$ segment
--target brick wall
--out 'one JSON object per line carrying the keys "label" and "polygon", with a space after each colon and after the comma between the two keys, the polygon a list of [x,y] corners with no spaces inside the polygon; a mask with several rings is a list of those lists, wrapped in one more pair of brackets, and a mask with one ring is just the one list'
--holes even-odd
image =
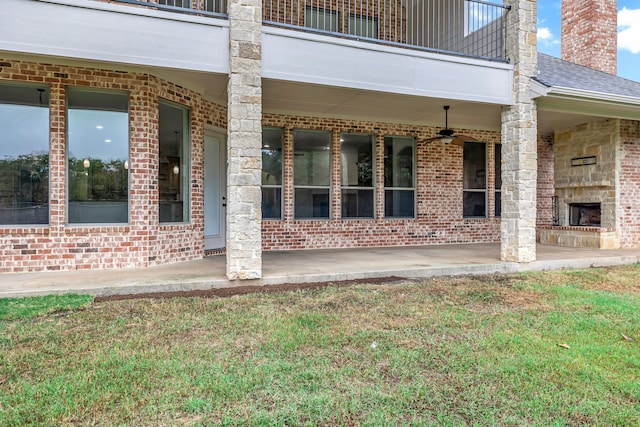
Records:
{"label": "brick wall", "polygon": [[[227,108],[202,99],[199,94],[153,76],[103,69],[96,69],[0,59],[0,80],[46,83],[50,86],[50,225],[41,227],[0,227],[0,272],[13,272],[134,267],[145,267],[203,257],[203,138],[204,126],[226,129]],[[498,242],[500,237],[500,219],[494,217],[494,144],[501,142],[498,132],[457,130],[487,143],[487,219],[463,219],[462,214],[462,148],[455,145],[443,145],[440,141],[426,142],[440,130],[432,127],[323,118],[263,114],[263,125],[284,128],[284,146],[283,219],[262,221],[263,250],[415,245],[424,244]],[[79,226],[66,224],[66,86],[77,86],[124,90],[130,92],[130,223],[125,225]],[[158,224],[158,155],[158,99],[164,99],[187,106],[191,112],[191,224]],[[331,130],[333,147],[332,220],[294,220],[293,215],[293,129]],[[368,133],[376,135],[376,219],[341,219],[339,138],[342,132]],[[383,135],[416,137],[416,219],[384,219],[383,156]],[[549,182],[553,179],[553,155],[549,140],[541,138],[539,144],[538,223],[550,222]]]}
{"label": "brick wall", "polygon": [[553,224],[552,198],[555,192],[554,185],[554,164],[553,139],[553,135],[538,135],[538,159],[537,182],[537,197],[536,201],[537,209],[537,226],[547,226]]}
{"label": "brick wall", "polygon": [[[203,102],[199,94],[148,75],[131,73],[114,70],[64,66],[55,64],[0,59],[0,79],[8,81],[43,83],[50,85],[50,224],[42,227],[0,227],[0,272],[11,272],[136,267],[144,267],[162,263],[184,261],[202,257],[203,214],[202,207],[202,187],[203,127],[205,122],[220,127],[226,127],[226,109],[207,102]],[[129,91],[130,122],[129,201],[130,223],[125,225],[80,226],[66,224],[66,90],[67,86],[76,86]],[[158,225],[158,179],[158,101],[161,97],[191,108],[192,198],[192,222],[188,224]]]}
{"label": "brick wall", "polygon": [[621,247],[640,247],[640,170],[638,166],[640,163],[640,121],[622,120],[620,127],[622,151],[620,178],[620,213],[621,217],[620,222],[621,229],[620,240]]}
{"label": "brick wall", "polygon": [[[439,141],[425,142],[437,133],[437,128],[397,124],[264,114],[263,125],[284,128],[283,167],[283,220],[264,220],[262,226],[263,250],[305,249],[339,247],[394,246],[451,243],[498,242],[500,234],[500,220],[494,217],[494,197],[493,146],[500,141],[500,133],[483,131],[463,130],[458,131],[487,143],[487,157],[488,219],[464,219],[462,212],[462,148],[453,144],[444,145]],[[295,220],[293,216],[293,129],[331,130],[333,158],[331,220]],[[341,132],[376,134],[376,219],[341,219],[339,140]],[[384,163],[382,145],[384,135],[416,137],[416,188],[417,194],[416,219],[384,219],[382,175]]]}
{"label": "brick wall", "polygon": [[616,75],[617,67],[617,0],[563,0],[562,5],[562,30],[561,57],[566,60],[614,75]]}

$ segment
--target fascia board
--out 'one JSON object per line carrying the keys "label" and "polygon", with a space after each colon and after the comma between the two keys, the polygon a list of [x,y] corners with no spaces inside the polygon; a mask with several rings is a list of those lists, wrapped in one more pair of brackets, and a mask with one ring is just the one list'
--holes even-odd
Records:
{"label": "fascia board", "polygon": [[611,99],[607,100],[590,97],[579,96],[571,89],[570,94],[561,94],[557,92],[550,93],[546,96],[536,99],[539,111],[541,111],[576,114],[595,117],[603,117],[634,120],[639,120],[640,116],[640,100],[632,97],[624,97],[626,101],[633,101],[631,102],[620,102],[620,99]]}
{"label": "fascia board", "polygon": [[531,80],[531,97],[534,99],[545,96],[547,96],[549,89],[547,86],[536,80]]}
{"label": "fascia board", "polygon": [[546,96],[552,96],[560,98],[580,100],[593,103],[610,104],[618,104],[628,106],[636,106],[640,107],[640,98],[636,97],[592,91],[556,86],[552,86],[547,91]]}

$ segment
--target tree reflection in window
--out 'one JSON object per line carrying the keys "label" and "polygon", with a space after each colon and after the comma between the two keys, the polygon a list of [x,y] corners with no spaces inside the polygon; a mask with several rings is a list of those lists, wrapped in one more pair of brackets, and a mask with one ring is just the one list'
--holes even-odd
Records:
{"label": "tree reflection in window", "polygon": [[0,141],[0,225],[45,224],[49,223],[49,89],[43,86],[23,85],[0,83],[0,127],[2,134]]}
{"label": "tree reflection in window", "polygon": [[129,130],[128,95],[124,93],[110,92],[99,92],[70,88],[68,92],[68,139],[68,220],[69,224],[86,223],[128,223]]}

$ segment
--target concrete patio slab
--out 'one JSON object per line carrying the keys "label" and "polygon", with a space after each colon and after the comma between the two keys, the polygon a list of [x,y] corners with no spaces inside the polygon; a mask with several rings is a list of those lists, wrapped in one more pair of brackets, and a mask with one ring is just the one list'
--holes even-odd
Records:
{"label": "concrete patio slab", "polygon": [[142,269],[132,269],[0,274],[0,297],[17,297],[66,293],[80,293],[101,296],[214,289],[242,286],[261,286],[288,283],[306,283],[349,280],[363,280],[390,276],[411,279],[453,275],[502,273],[569,268],[583,268],[640,263],[640,249],[604,250],[537,245],[537,262],[523,264],[499,261],[500,244],[459,244],[404,247],[263,252],[263,279],[247,281],[228,281],[225,276],[225,255],[212,256],[195,261]]}

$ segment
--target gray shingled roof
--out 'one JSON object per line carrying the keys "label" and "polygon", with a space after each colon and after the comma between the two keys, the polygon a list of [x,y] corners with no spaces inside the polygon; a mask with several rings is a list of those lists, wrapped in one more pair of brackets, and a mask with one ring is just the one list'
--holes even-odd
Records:
{"label": "gray shingled roof", "polygon": [[579,65],[545,54],[538,53],[538,62],[539,74],[536,80],[548,87],[552,86],[591,91],[596,92],[640,98],[640,82],[637,82],[612,75],[583,66]]}

